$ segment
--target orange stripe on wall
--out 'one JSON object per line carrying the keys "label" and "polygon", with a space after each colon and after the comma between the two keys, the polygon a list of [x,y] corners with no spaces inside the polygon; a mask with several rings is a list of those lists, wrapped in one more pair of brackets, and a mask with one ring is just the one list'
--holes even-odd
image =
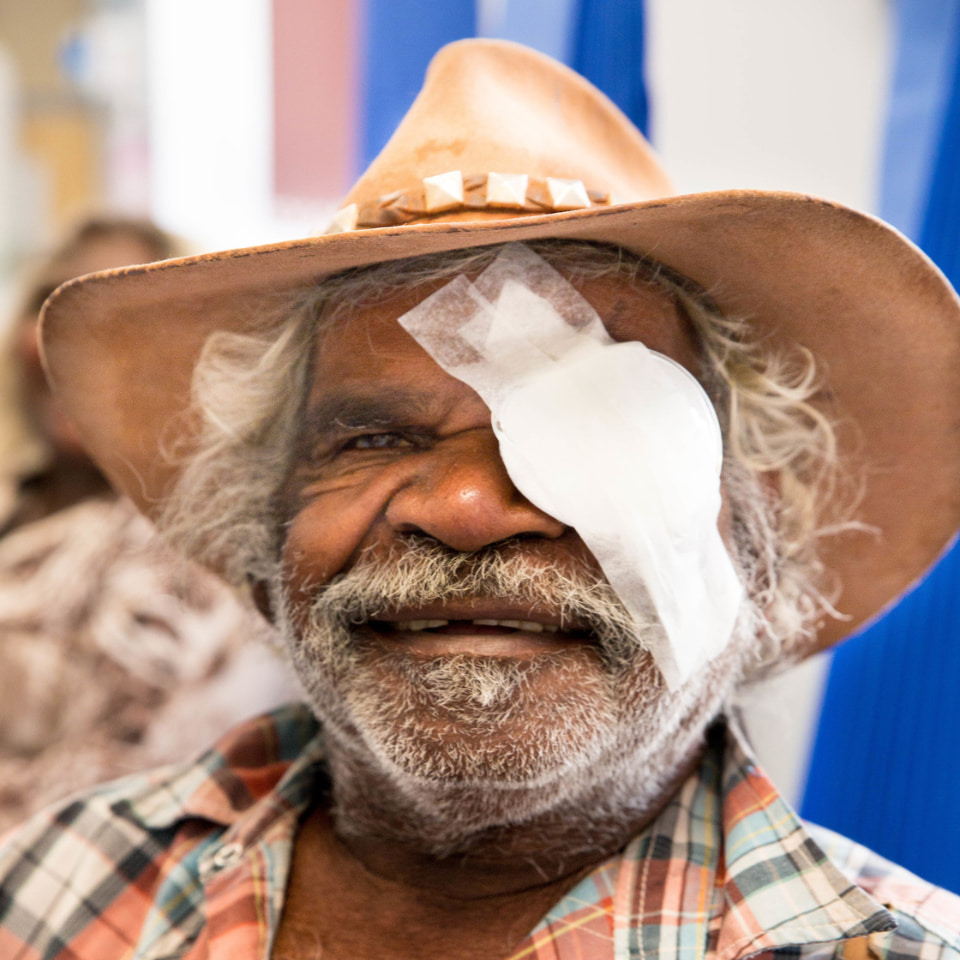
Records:
{"label": "orange stripe on wall", "polygon": [[340,198],[355,177],[358,152],[359,0],[273,0],[274,162],[274,188],[276,196],[285,200],[330,201]]}

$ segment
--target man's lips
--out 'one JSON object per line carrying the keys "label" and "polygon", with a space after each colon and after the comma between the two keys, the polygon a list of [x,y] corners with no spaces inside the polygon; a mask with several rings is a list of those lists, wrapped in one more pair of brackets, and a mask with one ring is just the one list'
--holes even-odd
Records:
{"label": "man's lips", "polygon": [[558,616],[512,605],[455,608],[437,605],[413,610],[398,610],[369,621],[367,625],[376,635],[412,652],[430,655],[450,655],[454,654],[528,657],[539,653],[558,650],[573,644],[594,643],[593,635],[585,625],[563,620]]}
{"label": "man's lips", "polygon": [[491,618],[489,619],[453,620],[443,619],[427,619],[390,622],[388,626],[401,632],[421,632],[427,630],[434,632],[454,632],[463,631],[474,633],[502,632],[504,630],[522,631],[536,633],[559,633],[558,625],[526,620],[502,620]]}

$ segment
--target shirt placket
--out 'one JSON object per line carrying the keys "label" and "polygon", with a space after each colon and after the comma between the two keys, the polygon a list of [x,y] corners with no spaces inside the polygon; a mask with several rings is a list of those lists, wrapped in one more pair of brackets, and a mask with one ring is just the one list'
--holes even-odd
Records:
{"label": "shirt placket", "polygon": [[205,905],[207,918],[205,952],[196,958],[205,960],[269,960],[282,908],[297,821],[296,810],[288,811],[255,839],[246,839],[230,830],[221,844],[205,856],[200,865],[200,874],[205,890]]}

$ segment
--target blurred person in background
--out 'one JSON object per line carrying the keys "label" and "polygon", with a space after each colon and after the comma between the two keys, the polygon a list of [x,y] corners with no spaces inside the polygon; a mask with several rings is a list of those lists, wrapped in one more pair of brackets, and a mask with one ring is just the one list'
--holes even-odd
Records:
{"label": "blurred person in background", "polygon": [[148,221],[122,217],[101,216],[84,219],[52,250],[32,270],[2,353],[3,377],[0,389],[0,535],[92,497],[113,497],[109,485],[87,454],[75,430],[52,395],[42,368],[37,333],[38,313],[46,297],[63,282],[94,271],[173,258],[184,252],[176,239]]}
{"label": "blurred person in background", "polygon": [[214,577],[185,563],[157,542],[152,528],[124,498],[119,498],[87,454],[73,426],[49,388],[40,363],[36,316],[43,301],[60,283],[94,271],[171,258],[181,253],[179,242],[147,220],[102,216],[84,220],[35,269],[6,340],[0,377],[0,830],[73,790],[197,750],[246,715],[274,706],[294,693],[285,669],[264,641],[264,629]]}

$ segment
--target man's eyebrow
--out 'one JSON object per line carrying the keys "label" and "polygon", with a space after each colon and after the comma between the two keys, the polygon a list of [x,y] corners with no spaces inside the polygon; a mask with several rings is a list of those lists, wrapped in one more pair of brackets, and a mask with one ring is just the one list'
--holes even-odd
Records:
{"label": "man's eyebrow", "polygon": [[337,393],[324,397],[307,408],[300,431],[303,439],[314,440],[341,430],[353,430],[369,428],[383,428],[411,424],[423,419],[435,407],[435,403],[419,394],[410,391],[391,389],[387,391]]}

